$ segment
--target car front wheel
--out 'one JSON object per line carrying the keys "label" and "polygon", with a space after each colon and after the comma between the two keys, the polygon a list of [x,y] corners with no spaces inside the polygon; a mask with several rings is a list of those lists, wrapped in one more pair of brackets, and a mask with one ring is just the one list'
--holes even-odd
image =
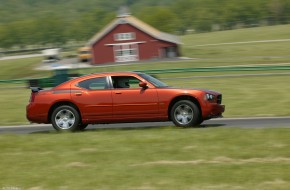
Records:
{"label": "car front wheel", "polygon": [[171,119],[176,126],[185,127],[190,127],[199,125],[202,121],[200,110],[196,104],[188,100],[181,100],[177,102],[176,102],[172,108],[170,113]]}
{"label": "car front wheel", "polygon": [[53,112],[51,117],[51,121],[54,128],[59,131],[74,131],[79,130],[80,126],[79,127],[80,120],[80,116],[76,109],[72,107],[67,105],[63,105],[56,108]]}

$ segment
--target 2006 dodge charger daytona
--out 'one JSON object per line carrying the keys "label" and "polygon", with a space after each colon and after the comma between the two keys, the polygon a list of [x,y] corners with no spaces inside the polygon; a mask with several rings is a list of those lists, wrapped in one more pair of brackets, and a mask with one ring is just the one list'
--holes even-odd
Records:
{"label": "2006 dodge charger daytona", "polygon": [[222,117],[225,107],[222,103],[222,95],[214,91],[198,89],[183,89],[170,87],[152,76],[143,73],[133,72],[112,72],[110,73],[100,73],[92,74],[73,79],[63,83],[49,90],[44,90],[40,88],[32,88],[31,97],[26,109],[26,115],[28,120],[35,123],[51,123],[56,130],[63,131],[73,131],[85,129],[89,124],[96,124],[126,122],[172,121],[177,126],[185,127],[196,126],[200,124],[205,120],[218,117]]}

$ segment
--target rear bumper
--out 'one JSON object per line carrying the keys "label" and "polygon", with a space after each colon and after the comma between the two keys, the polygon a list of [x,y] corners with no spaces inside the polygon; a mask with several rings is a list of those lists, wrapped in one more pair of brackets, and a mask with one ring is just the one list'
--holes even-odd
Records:
{"label": "rear bumper", "polygon": [[48,121],[47,114],[42,114],[39,109],[39,106],[34,105],[36,104],[31,103],[26,106],[26,116],[27,120],[33,123],[48,123]]}

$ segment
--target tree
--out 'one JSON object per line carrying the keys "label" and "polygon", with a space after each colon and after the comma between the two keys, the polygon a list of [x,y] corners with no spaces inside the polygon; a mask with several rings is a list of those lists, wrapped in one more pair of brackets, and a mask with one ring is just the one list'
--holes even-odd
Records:
{"label": "tree", "polygon": [[45,44],[57,45],[61,45],[65,43],[67,39],[65,34],[66,24],[64,20],[60,17],[52,15],[47,17],[46,17],[36,20],[36,26],[35,30],[36,30],[33,36],[34,37],[38,40],[39,43],[44,45]]}
{"label": "tree", "polygon": [[141,19],[141,20],[158,29],[163,32],[176,33],[176,26],[178,23],[177,17],[174,12],[172,12],[169,8],[163,7],[147,7],[143,9],[142,10],[142,11],[137,14],[137,17]]}

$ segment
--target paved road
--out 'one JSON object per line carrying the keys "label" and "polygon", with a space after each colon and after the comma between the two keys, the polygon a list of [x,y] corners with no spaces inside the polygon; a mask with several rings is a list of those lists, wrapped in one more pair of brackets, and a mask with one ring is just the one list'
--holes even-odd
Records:
{"label": "paved road", "polygon": [[[226,118],[209,120],[203,123],[200,127],[230,127],[253,128],[264,128],[285,127],[290,128],[290,117],[268,117],[266,118],[244,118],[234,119],[236,118],[230,119]],[[85,130],[92,130],[96,131],[109,128],[116,129],[123,129],[146,128],[151,128],[160,127],[173,126],[173,122],[155,122],[151,123],[131,123],[113,124],[91,125]],[[23,134],[44,133],[55,132],[51,125],[26,125],[24,126],[4,126],[0,127],[0,134]]]}
{"label": "paved road", "polygon": [[10,56],[0,57],[0,61],[3,60],[8,60],[19,59],[28,58],[37,57],[41,57],[44,55],[40,54],[29,54],[27,55],[20,55]]}

